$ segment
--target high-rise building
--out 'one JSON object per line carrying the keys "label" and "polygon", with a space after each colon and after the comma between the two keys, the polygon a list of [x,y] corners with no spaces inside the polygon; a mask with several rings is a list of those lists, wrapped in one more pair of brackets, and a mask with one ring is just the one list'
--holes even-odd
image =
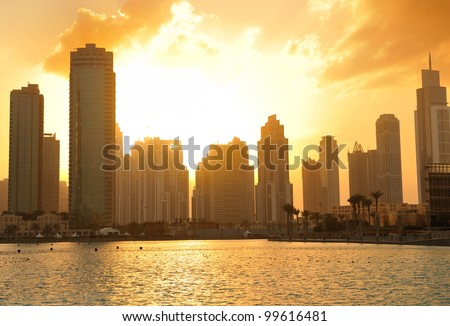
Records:
{"label": "high-rise building", "polygon": [[8,179],[3,179],[5,180],[0,180],[0,215],[4,212],[8,210]]}
{"label": "high-rise building", "polygon": [[429,57],[429,69],[422,70],[422,87],[416,90],[417,100],[417,108],[414,113],[415,118],[416,140],[416,154],[419,194],[419,203],[424,204],[427,202],[427,165],[434,163],[439,163],[443,164],[450,163],[450,107],[447,106],[447,101],[446,88],[440,85],[439,71],[432,70],[431,59],[431,54]]}
{"label": "high-rise building", "polygon": [[[131,151],[129,171],[124,171],[124,182],[121,190],[120,210],[121,214],[117,224],[156,222],[172,223],[180,221],[187,221],[189,217],[189,177],[187,168],[183,164],[183,155],[179,141],[175,140],[162,140],[158,137],[152,138],[148,137],[141,141],[136,141]],[[126,155],[125,166],[128,166]]]}
{"label": "high-rise building", "polygon": [[192,217],[195,222],[210,222],[225,225],[233,224],[234,225],[240,224],[244,221],[251,224],[255,222],[254,215],[254,172],[253,167],[249,167],[248,150],[246,143],[235,137],[232,142],[226,144],[217,144],[211,145],[207,157],[203,158],[196,171],[196,182],[193,194]]}
{"label": "high-rise building", "polygon": [[258,142],[258,158],[259,162],[258,173],[258,183],[256,186],[256,215],[257,223],[266,224],[278,223],[286,220],[286,214],[283,209],[284,204],[293,204],[293,187],[289,180],[289,165],[288,140],[284,135],[284,126],[276,119],[276,115],[268,116],[268,120],[265,125],[261,127],[261,138]]}
{"label": "high-rise building", "polygon": [[427,164],[426,168],[427,176],[426,174],[427,185],[426,189],[427,193],[427,224],[432,227],[446,227],[450,226],[450,164],[438,163]]}
{"label": "high-rise building", "polygon": [[302,175],[303,197],[303,209],[313,212],[319,212],[321,209],[321,175],[320,170],[314,168],[317,166],[318,162],[310,158],[306,161],[307,162],[303,161],[302,168]]}
{"label": "high-rise building", "polygon": [[42,211],[49,213],[51,212],[58,213],[59,211],[59,194],[60,154],[60,141],[56,139],[56,134],[44,134],[43,143],[43,153],[42,176]]}
{"label": "high-rise building", "polygon": [[101,165],[105,162],[101,152],[106,144],[114,144],[115,138],[115,74],[113,70],[113,52],[108,52],[103,48],[97,48],[95,44],[86,44],[86,48],[80,48],[70,53],[70,97],[69,164],[69,214],[72,220],[84,225],[107,226],[113,224],[114,204],[114,172],[101,170]]}
{"label": "high-rise building", "polygon": [[319,154],[319,162],[323,165],[320,170],[321,180],[321,208],[319,211],[322,213],[331,213],[334,206],[340,206],[339,167],[337,162],[332,161],[328,154],[333,152],[338,148],[337,143],[333,136],[327,135],[321,138],[320,145],[321,150]]}
{"label": "high-rise building", "polygon": [[371,192],[379,190],[378,189],[377,181],[378,175],[376,159],[377,160],[377,150],[369,150],[365,152],[361,145],[356,142],[355,143],[352,153],[348,153],[349,182],[350,197],[352,195],[358,194],[369,197]]}
{"label": "high-rise building", "polygon": [[62,213],[68,213],[68,189],[67,182],[65,181],[60,181],[59,184],[59,212]]}
{"label": "high-rise building", "polygon": [[20,90],[13,90],[10,94],[10,130],[9,153],[9,167],[8,210],[12,212],[31,213],[41,210],[42,204],[42,176],[43,134],[44,108],[44,97],[40,93],[38,85],[30,84]]}
{"label": "high-rise building", "polygon": [[401,157],[400,134],[400,124],[398,119],[392,114],[382,114],[376,122],[377,163],[378,165],[378,182],[379,190],[383,192],[382,201],[391,204],[403,203],[402,180]]}

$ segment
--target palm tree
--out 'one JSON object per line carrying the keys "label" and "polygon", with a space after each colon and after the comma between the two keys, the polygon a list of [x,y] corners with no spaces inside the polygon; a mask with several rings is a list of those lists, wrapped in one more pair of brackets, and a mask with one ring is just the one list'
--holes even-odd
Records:
{"label": "palm tree", "polygon": [[375,220],[375,224],[377,240],[378,240],[379,235],[380,231],[380,224],[378,210],[378,199],[385,194],[381,191],[375,191],[370,194],[375,200],[376,211]]}
{"label": "palm tree", "polygon": [[318,226],[319,222],[319,221],[322,217],[320,213],[321,212],[315,211],[317,212],[314,212],[311,214],[311,218],[316,220],[316,226]]}
{"label": "palm tree", "polygon": [[297,234],[299,231],[299,218],[300,210],[296,208],[294,208],[293,213],[295,216],[296,214],[296,220],[297,230]]}
{"label": "palm tree", "polygon": [[347,201],[351,204],[352,208],[352,224],[354,224],[353,220],[356,218],[356,213],[357,205],[359,201],[359,199],[355,196],[357,195],[352,195]]}
{"label": "palm tree", "polygon": [[305,218],[304,227],[306,231],[307,234],[308,230],[308,217],[310,214],[311,213],[307,210],[305,210],[301,212],[302,216]]}
{"label": "palm tree", "polygon": [[363,201],[363,206],[367,207],[368,213],[368,223],[370,227],[370,213],[371,213],[370,209],[373,202],[372,199],[368,198],[365,198]]}
{"label": "palm tree", "polygon": [[287,220],[287,232],[289,237],[290,235],[290,223],[291,217],[294,212],[294,208],[295,209],[293,205],[289,203],[287,203],[282,207],[285,212],[286,212]]}

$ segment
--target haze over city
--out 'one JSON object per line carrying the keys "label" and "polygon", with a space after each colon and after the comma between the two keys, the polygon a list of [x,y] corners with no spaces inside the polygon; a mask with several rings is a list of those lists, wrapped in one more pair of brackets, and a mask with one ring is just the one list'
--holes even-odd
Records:
{"label": "haze over city", "polygon": [[[0,179],[8,178],[8,150],[9,92],[30,82],[38,85],[45,98],[45,132],[55,132],[61,141],[61,179],[68,180],[68,100],[69,52],[90,42],[113,52],[116,76],[117,108],[116,119],[125,135],[129,135],[133,141],[146,136],[159,136],[168,140],[178,136],[184,142],[193,135],[203,147],[211,143],[227,143],[236,136],[250,144],[256,144],[260,128],[272,113],[285,125],[285,133],[297,156],[307,144],[317,144],[323,135],[332,134],[340,144],[349,144],[349,150],[357,140],[365,150],[375,148],[375,122],[381,114],[392,113],[400,120],[404,202],[417,203],[417,187],[413,113],[416,106],[415,89],[421,87],[420,70],[428,68],[428,53],[432,52],[433,68],[441,71],[441,85],[450,85],[449,36],[442,27],[450,16],[449,3],[445,1],[430,1],[423,3],[396,0],[395,4],[373,1],[250,1],[241,2],[195,1],[79,1],[67,3],[48,0],[37,3],[33,1],[9,2],[2,5],[0,27],[9,33],[2,33],[0,51],[0,101],[3,105],[0,114]],[[301,168],[291,172],[295,205],[302,207]],[[341,205],[349,198],[347,170],[340,170]],[[23,13],[20,20],[10,13]],[[346,154],[340,158],[346,163]]]}

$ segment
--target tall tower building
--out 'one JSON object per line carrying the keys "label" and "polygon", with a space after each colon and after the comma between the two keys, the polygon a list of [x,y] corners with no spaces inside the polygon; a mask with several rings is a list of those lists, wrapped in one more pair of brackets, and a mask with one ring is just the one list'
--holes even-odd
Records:
{"label": "tall tower building", "polygon": [[424,204],[427,200],[427,173],[426,168],[428,164],[437,163],[445,164],[450,162],[450,109],[447,104],[446,88],[440,85],[439,71],[433,70],[431,63],[431,54],[429,57],[429,69],[425,69],[421,71],[422,77],[422,87],[416,90],[417,100],[417,108],[414,113],[415,120],[416,140],[416,154],[419,194],[419,203]]}
{"label": "tall tower building", "polygon": [[42,187],[42,210],[45,212],[52,212],[59,213],[59,190],[60,160],[60,141],[56,139],[56,134],[44,134],[43,143]]}
{"label": "tall tower building", "polygon": [[327,154],[333,152],[338,147],[337,142],[334,138],[334,136],[329,135],[322,137],[320,143],[321,151],[319,154],[319,162],[323,164],[320,170],[321,180],[321,206],[320,213],[331,213],[333,206],[340,206],[339,172],[339,167],[337,162],[332,162],[327,160]]}
{"label": "tall tower building", "polygon": [[321,175],[320,171],[313,168],[319,163],[309,157],[307,162],[303,161],[302,168],[302,175],[303,197],[303,209],[313,212],[317,212],[321,210],[321,187],[322,189],[321,180]]}
{"label": "tall tower building", "polygon": [[402,182],[401,156],[400,135],[400,127],[399,120],[392,114],[382,114],[376,122],[377,164],[378,162],[378,185],[380,189],[384,194],[382,198],[384,202],[395,204],[403,203]]}
{"label": "tall tower building", "polygon": [[12,212],[32,213],[41,209],[42,205],[42,171],[43,139],[44,103],[44,97],[40,93],[38,85],[30,84],[20,90],[13,90],[10,94],[10,131],[9,154],[9,167],[8,210]]}
{"label": "tall tower building", "polygon": [[225,225],[230,223],[234,225],[239,224],[245,221],[250,224],[254,224],[254,172],[253,167],[249,167],[249,159],[242,153],[248,153],[248,149],[246,143],[235,137],[231,143],[219,145],[210,145],[209,153],[198,166],[196,173],[196,182],[193,194],[192,217],[194,221],[201,222],[211,222]]}
{"label": "tall tower building", "polygon": [[113,70],[113,52],[108,52],[103,48],[97,48],[95,44],[86,44],[86,48],[80,48],[70,53],[70,107],[69,162],[69,213],[72,220],[86,226],[107,226],[113,224],[114,202],[114,172],[100,170],[104,161],[102,154],[103,147],[108,144],[114,144],[115,138],[115,74]]}
{"label": "tall tower building", "polygon": [[124,171],[124,181],[121,191],[121,214],[117,224],[156,222],[173,223],[179,221],[187,221],[189,216],[189,177],[187,168],[183,164],[183,154],[179,143],[175,140],[162,140],[158,137],[152,138],[148,137],[141,141],[136,142],[131,151],[130,162],[130,171]]}
{"label": "tall tower building", "polygon": [[355,143],[352,153],[348,153],[349,182],[350,196],[357,194],[363,195],[369,197],[371,192],[378,190],[377,179],[378,179],[377,162],[376,164],[377,156],[377,151],[375,150],[364,151],[361,145],[356,142]]}
{"label": "tall tower building", "polygon": [[256,186],[256,218],[258,223],[267,224],[276,223],[286,220],[286,214],[283,209],[283,206],[288,203],[293,204],[293,187],[289,180],[289,165],[288,140],[284,135],[284,126],[276,119],[276,115],[268,116],[268,120],[265,125],[261,127],[261,138],[258,142],[258,158],[259,162],[258,173],[258,183]]}

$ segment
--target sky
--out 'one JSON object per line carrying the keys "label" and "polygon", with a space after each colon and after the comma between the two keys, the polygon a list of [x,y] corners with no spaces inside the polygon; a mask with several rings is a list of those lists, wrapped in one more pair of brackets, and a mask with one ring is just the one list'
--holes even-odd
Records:
{"label": "sky", "polygon": [[[376,149],[375,123],[380,114],[394,113],[400,121],[404,202],[417,203],[417,186],[413,113],[416,106],[415,92],[420,86],[420,70],[428,68],[428,52],[432,53],[433,69],[441,71],[441,85],[450,85],[450,34],[447,27],[450,20],[450,1],[442,0],[417,1],[413,0],[380,1],[374,0],[226,0],[104,0],[24,0],[10,1],[0,0],[0,179],[8,177],[9,94],[12,89],[19,89],[29,83],[38,83],[45,100],[44,132],[55,132],[61,141],[61,178],[67,181],[68,169],[69,52],[90,42],[114,52],[114,69],[116,73],[116,119],[124,133],[133,140],[149,136],[171,139],[179,137],[184,144],[190,136],[203,146],[213,143],[227,143],[236,136],[250,144],[255,144],[269,115],[276,114],[285,128],[285,133],[293,147],[290,156],[301,155],[303,148],[310,144],[318,144],[323,135],[334,135],[339,144],[347,144],[351,151],[356,140],[366,149]],[[295,169],[290,176],[294,189],[294,206],[302,208],[301,169]],[[349,198],[347,170],[340,170],[341,205]],[[347,160],[347,148],[341,157],[345,164]]]}

